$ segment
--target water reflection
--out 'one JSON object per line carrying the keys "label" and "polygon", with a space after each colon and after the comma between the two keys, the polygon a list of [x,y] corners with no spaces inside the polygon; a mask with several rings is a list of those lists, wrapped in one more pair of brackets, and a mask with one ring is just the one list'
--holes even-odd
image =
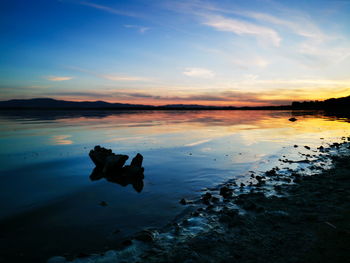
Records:
{"label": "water reflection", "polygon": [[[101,168],[95,167],[92,172],[89,178],[90,178],[91,181],[96,181],[101,179],[104,178],[109,182],[118,184],[124,187],[128,185],[132,185],[132,186],[136,192],[140,193],[143,189],[144,186],[143,177],[137,177],[131,176],[127,174],[118,174],[115,176],[104,176],[104,175]],[[142,176],[144,176],[143,173]]]}
{"label": "water reflection", "polygon": [[[74,111],[70,112],[60,111],[0,111],[0,143],[4,147],[0,147],[1,169],[7,169],[33,163],[81,156],[87,153],[85,149],[100,144],[122,152],[137,152],[156,151],[160,149],[177,149],[181,147],[187,147],[179,150],[186,151],[195,148],[200,150],[204,153],[220,153],[225,151],[229,153],[235,149],[242,151],[237,144],[242,144],[246,147],[256,145],[262,142],[275,143],[285,146],[287,139],[297,141],[301,138],[337,136],[342,136],[348,127],[348,119],[331,116],[325,116],[323,112],[307,111],[273,111],[269,110],[253,111],[196,111]],[[217,145],[220,138],[226,140],[225,144]],[[288,119],[297,116],[297,121],[291,123]],[[23,159],[18,163],[18,155]]]}
{"label": "water reflection", "polygon": [[[26,249],[28,254],[50,255],[76,251],[78,245],[84,247],[103,248],[108,242],[104,239],[117,227],[126,235],[142,228],[162,225],[184,209],[177,203],[182,198],[191,198],[198,195],[198,190],[216,185],[229,179],[242,180],[252,172],[266,171],[276,166],[292,168],[295,163],[279,164],[278,159],[286,156],[293,160],[299,160],[300,154],[314,154],[317,148],[349,133],[348,119],[324,115],[320,112],[264,111],[157,111],[107,112],[79,111],[65,112],[61,111],[39,112],[0,112],[0,200],[7,200],[0,205],[0,218],[17,217],[16,226],[11,222],[3,226],[0,233],[7,238],[0,238],[0,247],[11,256]],[[131,168],[124,169],[114,174],[104,174],[102,167],[93,168],[93,164],[87,157],[87,152],[98,143],[124,155],[140,152],[146,157],[144,165],[147,171],[147,180],[143,180],[143,173],[136,177],[130,176]],[[107,201],[109,209],[98,205],[102,199]],[[294,122],[288,120],[294,115],[298,120]],[[119,237],[113,236],[116,240],[111,240],[114,246]],[[92,181],[101,180],[92,184],[88,177],[89,173]],[[304,149],[307,144],[312,150]],[[57,248],[64,250],[58,253]],[[293,145],[301,146],[294,149]]]}
{"label": "water reflection", "polygon": [[73,141],[69,139],[72,136],[70,135],[56,135],[52,137],[52,140],[53,144],[58,145],[66,145],[73,144]]}
{"label": "water reflection", "polygon": [[80,125],[87,126],[97,121],[101,124],[108,124],[113,120],[118,121],[121,127],[142,127],[157,126],[164,122],[175,124],[181,124],[185,123],[192,124],[199,124],[207,126],[213,126],[250,125],[263,120],[274,118],[279,119],[284,115],[287,120],[292,117],[306,117],[329,119],[333,120],[341,118],[345,121],[349,121],[349,116],[326,113],[321,111],[304,111],[300,110],[296,111],[250,110],[232,110],[228,111],[220,110],[205,111],[201,110],[179,111],[96,111],[32,111],[0,111],[0,120],[5,121],[22,121],[21,124],[27,124],[31,122],[38,124],[56,123],[62,125]]}

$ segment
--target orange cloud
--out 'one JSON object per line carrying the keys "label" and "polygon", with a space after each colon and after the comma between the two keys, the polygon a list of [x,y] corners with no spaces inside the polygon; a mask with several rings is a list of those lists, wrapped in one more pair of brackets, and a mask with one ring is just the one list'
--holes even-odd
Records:
{"label": "orange cloud", "polygon": [[54,81],[64,81],[73,79],[73,77],[65,76],[49,76],[45,77],[47,80]]}

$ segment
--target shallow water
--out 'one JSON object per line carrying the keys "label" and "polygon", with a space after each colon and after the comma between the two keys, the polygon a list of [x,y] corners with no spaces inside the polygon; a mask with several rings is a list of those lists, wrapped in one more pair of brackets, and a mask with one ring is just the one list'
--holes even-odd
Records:
{"label": "shallow water", "polygon": [[[45,261],[49,256],[84,252],[89,253],[113,248],[122,238],[146,227],[162,227],[184,209],[179,203],[180,198],[195,198],[203,188],[217,185],[230,179],[243,180],[249,176],[249,171],[265,171],[274,167],[283,154],[293,159],[301,158],[299,153],[313,154],[316,147],[338,140],[349,132],[349,124],[346,120],[333,117],[327,117],[318,112],[260,111],[188,111],[102,112],[0,112],[0,241],[2,249],[0,260],[12,258]],[[111,149],[115,152],[129,155],[130,159],[139,152],[144,156],[145,177],[142,190],[139,194],[131,185],[124,187],[104,180],[90,181],[89,176],[94,166],[87,154],[97,144]],[[299,120],[291,123],[288,119],[293,116]],[[107,206],[100,206],[101,201],[107,202]],[[304,145],[310,146],[311,150],[305,149]]]}

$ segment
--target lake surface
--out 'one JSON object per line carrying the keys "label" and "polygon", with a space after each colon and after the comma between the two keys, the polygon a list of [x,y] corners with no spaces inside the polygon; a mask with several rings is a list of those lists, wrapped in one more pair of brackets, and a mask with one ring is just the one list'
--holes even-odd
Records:
{"label": "lake surface", "polygon": [[[297,153],[308,152],[303,146],[295,149],[294,145],[316,147],[338,140],[349,133],[349,123],[344,119],[324,116],[321,112],[263,111],[146,111],[114,112],[0,112],[0,243],[1,247],[0,262],[25,259],[43,262],[51,256],[59,255],[97,252],[112,248],[124,238],[146,227],[162,227],[185,209],[178,203],[181,198],[197,198],[206,187],[212,187],[231,179],[243,181],[250,175],[250,171],[263,172],[275,166],[281,156],[297,157]],[[139,152],[144,156],[144,176],[142,192],[137,192],[131,185],[123,186],[103,180],[91,181],[89,177],[94,166],[87,154],[96,145],[110,148],[116,153],[129,155],[129,160]],[[288,121],[292,117],[298,118],[296,122]],[[106,202],[108,206],[102,206],[100,202]]]}

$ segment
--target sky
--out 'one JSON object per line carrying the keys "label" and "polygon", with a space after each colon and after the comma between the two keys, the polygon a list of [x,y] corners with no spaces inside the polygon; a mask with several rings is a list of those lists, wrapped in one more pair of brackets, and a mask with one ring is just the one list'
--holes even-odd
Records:
{"label": "sky", "polygon": [[309,0],[305,1],[287,0],[222,0],[218,1],[202,0],[35,0],[0,0],[0,100],[46,97],[78,101],[90,101],[101,100],[113,102],[160,105],[171,104],[190,104],[248,106],[288,104],[292,101],[317,100],[350,95],[350,0]]}

